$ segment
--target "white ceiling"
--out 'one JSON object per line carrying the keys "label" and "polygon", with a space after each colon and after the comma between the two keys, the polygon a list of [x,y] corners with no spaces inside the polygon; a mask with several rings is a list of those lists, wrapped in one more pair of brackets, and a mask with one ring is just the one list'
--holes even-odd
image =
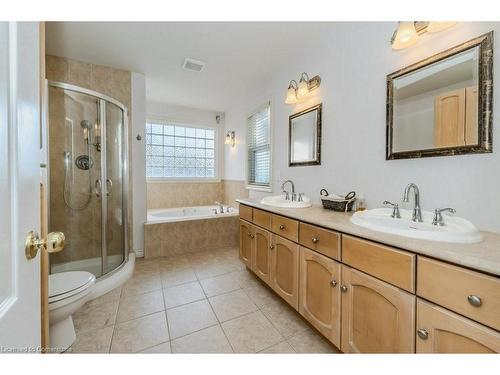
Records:
{"label": "white ceiling", "polygon": [[[164,102],[198,108],[223,111],[240,96],[271,78],[288,62],[325,42],[327,35],[326,29],[331,27],[333,23],[250,22],[246,23],[196,22],[51,22],[47,24],[46,43],[47,53],[146,74],[146,95],[148,101]],[[206,62],[204,70],[200,73],[183,70],[182,65],[185,56]]]}

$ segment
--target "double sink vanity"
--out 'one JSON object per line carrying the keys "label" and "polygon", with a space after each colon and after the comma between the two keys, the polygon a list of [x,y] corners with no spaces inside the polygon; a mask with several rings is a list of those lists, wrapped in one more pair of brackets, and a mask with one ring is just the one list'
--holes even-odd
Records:
{"label": "double sink vanity", "polygon": [[308,204],[299,209],[288,206],[276,196],[261,202],[248,199],[240,199],[240,258],[246,266],[342,352],[349,353],[471,353],[500,352],[500,235],[477,231],[473,225],[463,219],[445,216],[446,225],[432,224],[432,213],[422,212],[423,222],[413,222],[414,212],[403,210],[399,212],[400,218],[392,217],[396,210],[389,208],[370,210],[353,214],[334,212]]}

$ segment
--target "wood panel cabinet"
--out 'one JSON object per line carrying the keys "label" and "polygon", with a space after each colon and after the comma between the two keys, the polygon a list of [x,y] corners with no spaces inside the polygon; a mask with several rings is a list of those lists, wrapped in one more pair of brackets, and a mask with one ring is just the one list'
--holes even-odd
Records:
{"label": "wood panel cabinet", "polygon": [[343,352],[350,353],[413,353],[415,349],[415,296],[391,285],[342,264],[342,341],[341,348]]}
{"label": "wood panel cabinet", "polygon": [[253,236],[254,236],[253,231],[253,225],[244,220],[240,219],[239,224],[240,243],[239,250],[239,256],[242,261],[248,268],[252,268],[252,258]]}
{"label": "wood panel cabinet", "polygon": [[253,233],[254,233],[253,244],[252,243],[253,249],[252,250],[253,254],[252,265],[252,269],[257,276],[269,285],[270,281],[271,261],[271,233],[265,230],[258,227],[254,226]]}
{"label": "wood panel cabinet", "polygon": [[340,263],[301,246],[300,251],[300,270],[299,293],[299,312],[306,319],[328,339],[336,346],[340,348],[340,335],[341,313],[340,308],[341,304],[340,285],[341,268]]}
{"label": "wood panel cabinet", "polygon": [[500,333],[476,323],[470,320],[452,312],[425,301],[418,299],[417,306],[417,332],[416,347],[417,353],[500,353]]}
{"label": "wood panel cabinet", "polygon": [[298,310],[298,289],[299,267],[299,246],[295,243],[279,236],[273,234],[272,238],[271,261],[271,281],[270,285],[277,294],[278,294],[295,309]]}

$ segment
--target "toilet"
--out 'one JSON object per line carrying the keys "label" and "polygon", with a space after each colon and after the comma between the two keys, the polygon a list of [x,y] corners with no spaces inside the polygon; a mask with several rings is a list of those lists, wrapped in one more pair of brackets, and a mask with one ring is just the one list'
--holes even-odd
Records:
{"label": "toilet", "polygon": [[62,352],[68,349],[72,345],[76,338],[72,315],[89,300],[91,290],[95,283],[95,276],[89,272],[81,271],[68,271],[49,275],[49,303],[50,345],[52,349],[58,352]]}

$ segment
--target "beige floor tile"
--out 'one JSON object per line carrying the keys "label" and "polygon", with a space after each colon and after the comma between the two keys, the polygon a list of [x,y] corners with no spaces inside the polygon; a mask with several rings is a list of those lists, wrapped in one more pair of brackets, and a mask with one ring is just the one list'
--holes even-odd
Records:
{"label": "beige floor tile", "polygon": [[282,299],[278,296],[270,289],[263,285],[259,285],[246,288],[242,289],[260,309],[273,304],[282,304]]}
{"label": "beige floor tile", "polygon": [[124,296],[141,294],[161,289],[162,285],[159,273],[150,273],[152,274],[140,275],[134,275],[124,286],[122,292],[122,297]]}
{"label": "beige floor tile", "polygon": [[282,341],[284,339],[261,312],[258,311],[247,315],[222,323],[222,327],[232,346],[234,351],[238,353],[254,353],[269,347]]}
{"label": "beige floor tile", "polygon": [[192,268],[188,267],[189,268],[174,269],[167,271],[161,272],[161,280],[163,288],[166,288],[190,282],[197,281],[196,275]]}
{"label": "beige floor tile", "polygon": [[219,321],[222,322],[250,313],[259,309],[250,299],[242,289],[225,294],[224,294],[209,298],[209,301],[212,306]]}
{"label": "beige floor tile", "polygon": [[218,322],[207,300],[202,300],[167,310],[167,314],[168,322],[171,338],[174,339],[217,324]]}
{"label": "beige floor tile", "polygon": [[102,328],[108,326],[115,324],[119,303],[119,299],[108,301],[105,299],[98,298],[85,304],[85,305],[72,315],[75,330],[77,332]]}
{"label": "beige floor tile", "polygon": [[296,311],[284,302],[280,304],[271,304],[262,309],[262,311],[284,338],[289,338],[309,328],[309,326],[304,322]]}
{"label": "beige floor tile", "polygon": [[129,320],[135,319],[139,317],[161,311],[165,310],[163,299],[162,291],[154,291],[138,295],[126,296],[121,298],[117,316],[117,322],[123,322]]}
{"label": "beige floor tile", "polygon": [[334,353],[338,352],[332,344],[331,344],[324,338],[313,330],[309,328],[290,338],[288,341],[294,350],[298,353]]}
{"label": "beige floor tile", "polygon": [[134,273],[142,273],[155,272],[159,272],[159,261],[155,259],[148,259],[140,258],[136,260],[134,269]]}
{"label": "beige floor tile", "polygon": [[201,280],[203,279],[210,278],[225,274],[236,271],[238,269],[234,266],[222,265],[216,262],[212,261],[208,264],[195,267],[196,276]]}
{"label": "beige floor tile", "polygon": [[236,271],[230,273],[231,277],[232,275],[238,283],[241,288],[247,288],[251,287],[262,286],[262,284],[256,276],[250,271],[248,271],[245,267],[244,269]]}
{"label": "beige floor tile", "polygon": [[108,303],[114,301],[119,300],[121,296],[122,288],[123,287],[118,287],[99,297],[86,303],[86,305],[99,305],[104,303]]}
{"label": "beige floor tile", "polygon": [[220,326],[221,325],[216,325],[174,340],[171,343],[173,353],[233,353],[232,349]]}
{"label": "beige floor tile", "polygon": [[205,279],[201,280],[200,283],[207,296],[210,297],[221,294],[236,290],[240,288],[239,284],[237,280],[233,275],[229,274],[225,274],[217,277]]}
{"label": "beige floor tile", "polygon": [[157,313],[116,325],[113,336],[111,347],[111,352],[116,353],[133,353],[165,342],[169,340],[169,334],[165,314],[163,311]]}
{"label": "beige floor tile", "polygon": [[206,297],[200,284],[196,281],[164,289],[163,290],[164,299],[166,308],[170,308],[193,302],[199,300],[205,299]]}
{"label": "beige floor tile", "polygon": [[259,353],[268,354],[281,354],[296,353],[288,342],[284,341],[284,342],[279,343],[259,352]]}
{"label": "beige floor tile", "polygon": [[171,348],[170,342],[166,342],[143,350],[139,353],[159,354],[168,354],[172,353]]}
{"label": "beige floor tile", "polygon": [[67,353],[108,353],[110,348],[111,341],[113,332],[113,326],[103,328],[89,331],[82,332],[78,332],[77,337],[75,341],[71,347],[67,351]]}

